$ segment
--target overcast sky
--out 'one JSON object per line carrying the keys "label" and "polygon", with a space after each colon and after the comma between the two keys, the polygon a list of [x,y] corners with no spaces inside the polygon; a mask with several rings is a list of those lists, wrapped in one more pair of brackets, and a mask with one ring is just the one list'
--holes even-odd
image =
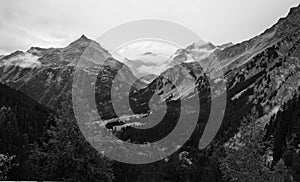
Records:
{"label": "overcast sky", "polygon": [[0,54],[5,54],[17,50],[27,50],[30,46],[51,47],[63,47],[83,34],[94,40],[104,32],[117,25],[131,21],[148,18],[168,20],[182,24],[196,33],[204,40],[219,44],[230,42],[236,43],[250,38],[262,32],[267,28],[276,23],[279,18],[287,15],[290,7],[297,6],[300,2],[299,0],[0,0]]}

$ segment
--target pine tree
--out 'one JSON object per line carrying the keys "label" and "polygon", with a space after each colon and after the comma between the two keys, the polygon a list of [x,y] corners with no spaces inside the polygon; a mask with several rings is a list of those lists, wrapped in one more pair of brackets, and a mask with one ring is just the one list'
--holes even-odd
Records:
{"label": "pine tree", "polygon": [[244,121],[243,121],[239,131],[234,138],[231,139],[225,146],[226,157],[223,158],[221,168],[223,172],[224,178],[229,181],[246,182],[263,182],[270,181],[268,182],[279,181],[289,181],[289,175],[284,163],[278,163],[272,171],[271,166],[273,158],[271,150],[265,148],[263,141],[263,137],[265,133],[264,128],[259,124],[254,121],[250,118],[248,118]]}
{"label": "pine tree", "polygon": [[56,180],[79,181],[112,181],[114,176],[111,165],[111,161],[105,158],[89,144],[81,133],[74,117],[71,105],[67,98],[62,104],[61,109],[56,113],[60,116],[56,118],[56,126],[51,127],[47,132],[50,139],[41,146],[35,145],[29,160],[29,165],[35,169],[35,173],[40,179],[47,180]]}

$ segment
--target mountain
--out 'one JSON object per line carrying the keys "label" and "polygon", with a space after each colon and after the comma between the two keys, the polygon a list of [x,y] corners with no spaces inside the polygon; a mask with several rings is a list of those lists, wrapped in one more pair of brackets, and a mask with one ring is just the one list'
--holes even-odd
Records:
{"label": "mountain", "polygon": [[[190,51],[198,47],[193,45],[185,49],[179,50],[179,57],[174,56],[174,60],[180,60],[181,64],[168,69],[164,72],[145,88],[134,93],[133,98],[138,101],[136,107],[146,112],[149,108],[143,107],[148,101],[149,96],[154,94],[159,95],[161,101],[180,100],[193,100],[200,92],[200,97],[205,98],[211,97],[211,93],[207,92],[208,82],[204,80],[207,76],[212,78],[212,82],[216,81],[214,75],[220,73],[220,70],[224,72],[224,79],[227,89],[227,101],[224,119],[220,130],[214,140],[216,144],[221,145],[226,141],[235,135],[242,121],[249,115],[253,116],[252,121],[263,120],[262,128],[269,125],[271,117],[275,117],[277,112],[281,110],[285,103],[292,99],[295,94],[299,93],[300,79],[299,71],[300,67],[299,61],[300,57],[300,18],[300,7],[296,7],[291,9],[286,18],[282,18],[273,26],[261,34],[247,41],[227,47],[227,48],[214,50],[213,54],[208,54],[206,58],[202,59],[203,55]],[[203,125],[203,118],[200,118],[198,124],[199,131],[194,136],[199,139]],[[187,60],[187,54],[194,58],[194,62],[183,62]],[[212,45],[205,45],[206,49],[213,49]],[[278,133],[273,133],[273,136],[278,136]],[[276,161],[271,161],[275,164],[278,160],[278,156]],[[197,82],[195,86],[193,80]],[[198,142],[193,142],[196,146]],[[171,79],[172,83],[167,79]]]}
{"label": "mountain", "polygon": [[[243,82],[262,71],[270,70],[276,63],[281,64],[285,64],[283,60],[290,59],[292,50],[294,55],[298,53],[293,49],[297,49],[298,43],[298,37],[299,25],[295,22],[299,21],[299,7],[295,8],[292,8],[287,17],[281,19],[273,26],[260,35],[249,40],[235,45],[230,44],[226,45],[224,49],[214,49],[217,47],[210,43],[203,45],[197,46],[197,44],[193,44],[185,49],[178,50],[178,55],[173,58],[177,62],[182,63],[188,60],[188,55],[193,58],[194,61],[200,61],[203,68],[208,75],[212,70],[221,68],[215,66],[219,65],[226,74],[227,82],[230,83],[232,79],[238,80],[239,78],[234,74],[244,75]],[[207,58],[203,59],[203,55],[193,51],[195,49],[214,50],[213,54],[210,53],[206,54]],[[165,71],[162,75],[172,72],[172,68]],[[276,66],[276,70],[288,70],[277,66]],[[193,63],[185,63],[186,65],[191,64],[195,64]],[[217,65],[213,62],[219,63]]]}
{"label": "mountain", "polygon": [[[106,65],[111,68],[118,67],[125,65],[113,59],[105,64],[102,62],[112,56],[97,43],[89,39],[83,35],[77,40],[71,43],[67,46],[63,48],[51,48],[47,49],[34,47],[25,52],[17,51],[0,59],[0,82],[18,90],[24,93],[41,104],[54,110],[59,104],[61,99],[67,94],[71,94],[71,91],[75,67],[83,54],[92,60],[84,63],[87,69],[83,69],[86,74],[91,74],[93,71],[93,66],[97,66],[97,64],[102,64],[102,68]],[[133,83],[134,77],[130,71],[125,71],[127,76],[126,81]],[[101,62],[92,62],[96,60]]]}
{"label": "mountain", "polygon": [[209,57],[210,54],[214,52],[214,51],[218,47],[209,42],[204,42],[200,41],[202,42],[197,42],[190,45],[186,48],[177,50],[173,56],[171,61],[170,64],[174,66],[174,65],[182,63],[192,62],[196,60],[196,61],[200,61],[208,57]]}
{"label": "mountain", "polygon": [[[55,113],[44,106],[38,103],[22,93],[0,83],[0,108],[10,108],[11,112],[15,114],[15,123],[13,123],[13,127],[15,128],[18,133],[28,140],[28,142],[38,141],[45,133],[45,127],[56,124],[50,122],[49,117],[55,116]],[[10,142],[8,138],[5,138],[9,135],[5,131],[3,126],[9,123],[3,123],[6,121],[1,118],[0,140],[1,146]],[[8,148],[4,147],[0,147],[1,149],[1,153],[6,153],[2,151]]]}
{"label": "mountain", "polygon": [[225,43],[221,45],[216,46],[217,48],[222,50],[226,48],[230,47],[234,45],[232,42],[228,42],[230,43]]}
{"label": "mountain", "polygon": [[[47,130],[52,127],[57,125],[53,117],[57,117],[57,114],[50,110],[46,107],[33,100],[24,94],[9,87],[2,84],[0,84],[0,148],[1,160],[4,159],[3,156],[8,155],[9,157],[13,156],[12,161],[14,164],[10,169],[9,176],[13,179],[19,180],[27,178],[30,176],[27,162],[31,146],[35,144],[40,144],[47,141],[49,138]],[[5,166],[2,165],[1,172],[5,171]],[[1,165],[6,164],[1,161]]]}
{"label": "mountain", "polygon": [[211,54],[217,49],[223,49],[232,45],[232,43],[224,44],[225,45],[216,46],[209,42],[198,41],[190,45],[184,49],[177,49],[179,50],[174,49],[174,52],[169,51],[165,56],[161,53],[146,52],[142,54],[133,57],[129,59],[125,57],[124,59],[120,57],[121,61],[128,66],[129,66],[134,73],[138,77],[145,76],[149,74],[154,74],[159,75],[164,71],[178,64],[192,62],[194,61],[196,56],[198,61],[207,58]]}

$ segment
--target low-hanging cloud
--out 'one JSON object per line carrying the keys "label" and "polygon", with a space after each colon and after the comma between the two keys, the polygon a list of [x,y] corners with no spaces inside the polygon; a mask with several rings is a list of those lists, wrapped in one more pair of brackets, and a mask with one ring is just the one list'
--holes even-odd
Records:
{"label": "low-hanging cloud", "polygon": [[22,54],[21,54],[11,58],[2,60],[3,61],[3,65],[13,65],[18,66],[24,68],[31,68],[38,67],[42,64],[38,61],[39,57],[37,56],[35,56],[29,53],[24,53]]}

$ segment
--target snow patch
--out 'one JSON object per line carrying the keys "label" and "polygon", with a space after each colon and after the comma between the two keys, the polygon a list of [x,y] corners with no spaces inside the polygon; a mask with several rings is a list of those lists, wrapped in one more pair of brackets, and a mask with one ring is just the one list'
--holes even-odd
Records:
{"label": "snow patch", "polygon": [[245,89],[238,93],[233,97],[230,99],[233,100],[238,99],[243,93],[247,91],[248,88]]}

